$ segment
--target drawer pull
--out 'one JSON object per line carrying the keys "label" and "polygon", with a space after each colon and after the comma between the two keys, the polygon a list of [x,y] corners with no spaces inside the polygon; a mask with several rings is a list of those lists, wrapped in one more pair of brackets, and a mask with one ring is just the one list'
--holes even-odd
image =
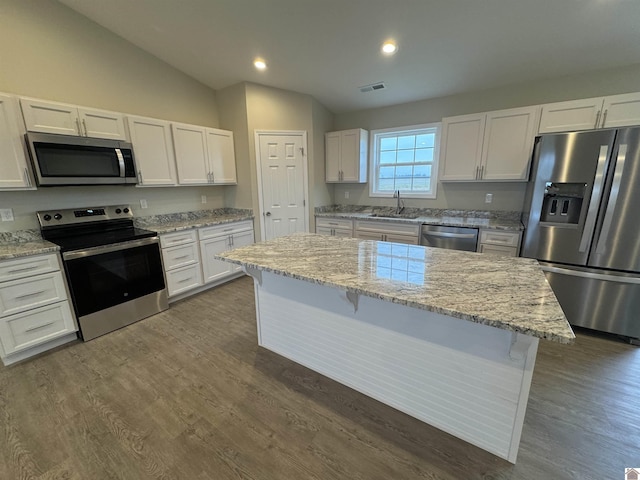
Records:
{"label": "drawer pull", "polygon": [[176,283],[183,283],[189,281],[191,281],[193,277],[188,277],[190,278],[185,278],[181,280],[180,280]]}
{"label": "drawer pull", "polygon": [[25,294],[15,297],[16,300],[22,299],[34,296],[40,295],[46,292],[44,291],[46,290],[42,290],[40,291],[34,292]]}
{"label": "drawer pull", "polygon": [[170,243],[176,243],[181,242],[185,240],[189,239],[189,237],[184,237],[182,238],[181,238],[170,240],[169,244]]}
{"label": "drawer pull", "polygon": [[225,232],[232,231],[233,229],[234,228],[230,228],[222,230]]}
{"label": "drawer pull", "polygon": [[50,322],[41,325],[32,327],[25,330],[25,332],[29,332],[37,330],[54,324],[54,322]]}
{"label": "drawer pull", "polygon": [[189,257],[190,255],[186,254],[188,255],[183,255],[178,257],[174,257],[174,260],[179,260],[184,259]]}
{"label": "drawer pull", "polygon": [[15,273],[27,271],[32,270],[38,268],[38,265],[34,265],[36,266],[32,266],[9,270],[8,273]]}

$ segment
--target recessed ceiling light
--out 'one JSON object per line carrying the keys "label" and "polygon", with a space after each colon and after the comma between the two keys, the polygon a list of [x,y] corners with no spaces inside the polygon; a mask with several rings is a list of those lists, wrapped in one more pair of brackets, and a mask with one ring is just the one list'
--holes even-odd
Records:
{"label": "recessed ceiling light", "polygon": [[397,52],[397,47],[396,43],[392,40],[388,40],[384,42],[382,46],[382,50],[383,54],[387,55],[391,55]]}
{"label": "recessed ceiling light", "polygon": [[254,61],[254,65],[256,69],[261,70],[265,70],[267,66],[265,61],[261,58],[256,58]]}

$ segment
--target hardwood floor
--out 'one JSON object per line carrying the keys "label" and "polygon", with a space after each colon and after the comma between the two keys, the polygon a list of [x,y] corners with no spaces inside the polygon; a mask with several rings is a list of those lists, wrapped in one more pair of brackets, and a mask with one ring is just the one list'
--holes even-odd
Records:
{"label": "hardwood floor", "polygon": [[252,281],[246,277],[172,305],[168,311],[89,342],[72,344],[11,367],[0,367],[0,479],[261,479],[433,479],[525,479],[623,479],[625,467],[640,467],[640,348],[578,332],[577,344],[568,347],[541,340],[517,465],[511,464],[257,346]]}

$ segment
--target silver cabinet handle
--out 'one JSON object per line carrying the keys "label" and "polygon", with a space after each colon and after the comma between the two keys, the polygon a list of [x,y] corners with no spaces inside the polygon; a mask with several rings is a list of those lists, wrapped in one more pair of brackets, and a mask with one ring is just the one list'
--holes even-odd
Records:
{"label": "silver cabinet handle", "polygon": [[192,280],[193,277],[187,277],[189,278],[185,278],[178,281],[177,283],[182,283]]}
{"label": "silver cabinet handle", "polygon": [[82,124],[84,128],[84,136],[87,136],[88,138],[88,132],[86,124],[86,119],[82,119]]}
{"label": "silver cabinet handle", "polygon": [[601,129],[602,128],[606,127],[605,126],[607,114],[608,113],[608,109],[605,109],[602,119]]}
{"label": "silver cabinet handle", "polygon": [[215,177],[214,172],[211,172],[211,183],[215,183]]}
{"label": "silver cabinet handle", "polygon": [[50,322],[37,326],[31,327],[25,330],[25,332],[29,332],[37,330],[54,324],[54,322]]}
{"label": "silver cabinet handle", "polygon": [[479,179],[479,173],[480,167],[478,166],[476,167],[476,171],[475,178],[476,180]]}
{"label": "silver cabinet handle", "polygon": [[76,118],[76,127],[78,135],[78,136],[82,136],[82,131],[80,123],[80,119],[77,117]]}
{"label": "silver cabinet handle", "polygon": [[597,115],[596,113],[596,118],[594,128],[598,128],[600,116],[601,114],[601,110],[598,110]]}
{"label": "silver cabinet handle", "polygon": [[138,172],[138,182],[139,184],[143,184],[142,177],[142,173],[140,169]]}
{"label": "silver cabinet handle", "polygon": [[184,259],[189,257],[191,255],[181,255],[183,256],[175,257],[174,256],[173,260],[179,260]]}
{"label": "silver cabinet handle", "polygon": [[597,212],[599,203],[600,203],[603,192],[604,176],[604,172],[608,155],[608,145],[602,145],[600,149],[591,197],[589,204],[588,211],[578,252],[584,253],[589,248],[595,225]]}
{"label": "silver cabinet handle", "polygon": [[602,228],[600,233],[596,250],[596,254],[601,254],[605,252],[610,229],[615,211],[619,191],[625,166],[625,162],[628,145],[624,144],[619,146],[619,147],[614,174],[614,178]]}
{"label": "silver cabinet handle", "polygon": [[9,270],[8,272],[9,274],[14,273],[22,272],[31,270],[39,268],[38,264],[33,266],[26,267],[15,269]]}
{"label": "silver cabinet handle", "polygon": [[484,175],[484,166],[483,164],[480,168],[480,179],[483,179]]}
{"label": "silver cabinet handle", "polygon": [[42,290],[38,291],[25,294],[18,296],[15,297],[16,300],[22,299],[34,296],[40,295],[46,292],[44,291],[46,290]]}
{"label": "silver cabinet handle", "polygon": [[31,179],[28,173],[28,170],[25,166],[24,170],[25,180],[27,184],[28,187],[30,187],[32,186]]}

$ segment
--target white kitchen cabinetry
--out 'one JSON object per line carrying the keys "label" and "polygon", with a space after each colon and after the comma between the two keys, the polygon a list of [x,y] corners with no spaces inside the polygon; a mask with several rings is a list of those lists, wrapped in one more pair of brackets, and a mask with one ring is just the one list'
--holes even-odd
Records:
{"label": "white kitchen cabinetry", "polygon": [[254,242],[253,221],[243,221],[220,225],[200,228],[198,232],[200,243],[200,251],[202,262],[204,282],[209,283],[223,280],[237,274],[241,271],[241,267],[213,258],[216,254],[224,252],[231,249],[252,244]]}
{"label": "white kitchen cabinetry", "polygon": [[193,125],[172,123],[172,128],[179,184],[184,185],[221,184],[236,184],[235,158],[232,132],[228,131]]}
{"label": "white kitchen cabinetry", "polygon": [[640,93],[625,94],[553,103],[542,106],[542,111],[538,133],[549,133],[586,130],[601,128],[610,128],[640,125]]}
{"label": "white kitchen cabinetry", "polygon": [[167,286],[168,296],[171,297],[193,289],[202,285],[202,275],[197,240],[197,234],[195,229],[187,230],[160,235],[160,242]]}
{"label": "white kitchen cabinetry", "polygon": [[522,232],[500,231],[489,229],[481,229],[479,239],[477,251],[483,253],[489,253],[507,256],[517,257],[519,254]]}
{"label": "white kitchen cabinetry", "polygon": [[368,132],[362,129],[351,129],[341,131],[329,132],[325,134],[326,179],[326,183],[366,183],[367,179]]}
{"label": "white kitchen cabinetry", "polygon": [[34,184],[28,163],[23,136],[25,132],[20,120],[18,103],[16,98],[8,95],[0,94],[0,190],[32,189]]}
{"label": "white kitchen cabinetry", "polygon": [[177,179],[175,159],[170,122],[156,119],[134,116],[127,116],[127,124],[130,138],[134,148],[135,160],[138,171],[138,184],[142,186],[161,186],[176,185]]}
{"label": "white kitchen cabinetry", "polygon": [[124,119],[124,114],[120,113],[89,108],[78,106],[23,97],[20,101],[26,127],[28,131],[120,140],[127,140]]}
{"label": "white kitchen cabinetry", "polygon": [[341,237],[353,237],[353,221],[349,219],[338,218],[316,217],[316,233],[326,235]]}
{"label": "white kitchen cabinetry", "polygon": [[419,243],[420,224],[410,224],[397,222],[393,222],[369,220],[355,220],[355,238],[367,240],[374,240],[417,245]]}
{"label": "white kitchen cabinetry", "polygon": [[519,108],[453,117],[443,118],[443,127],[441,157],[441,181],[527,181],[529,165],[538,120],[539,106]]}
{"label": "white kitchen cabinetry", "polygon": [[7,365],[76,339],[77,326],[69,304],[67,291],[61,271],[61,265],[57,254],[46,254],[2,261],[0,265],[0,356],[4,364]]}

